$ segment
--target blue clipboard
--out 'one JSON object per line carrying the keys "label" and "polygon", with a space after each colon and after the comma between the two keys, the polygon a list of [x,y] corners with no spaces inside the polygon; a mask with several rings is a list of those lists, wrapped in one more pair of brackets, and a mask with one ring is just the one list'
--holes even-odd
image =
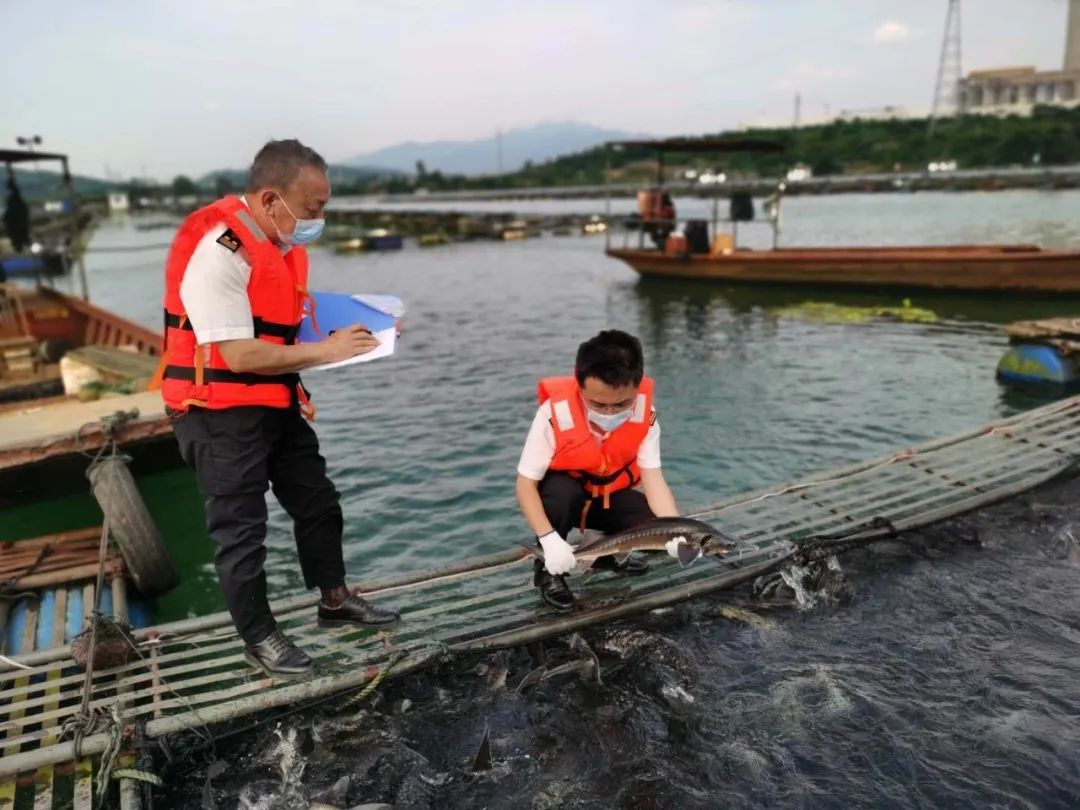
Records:
{"label": "blue clipboard", "polygon": [[403,310],[398,299],[391,296],[357,296],[340,293],[314,291],[310,293],[314,303],[315,322],[320,330],[316,332],[310,317],[303,317],[297,338],[300,343],[313,343],[327,338],[331,332],[359,323],[363,324],[373,333],[394,327]]}

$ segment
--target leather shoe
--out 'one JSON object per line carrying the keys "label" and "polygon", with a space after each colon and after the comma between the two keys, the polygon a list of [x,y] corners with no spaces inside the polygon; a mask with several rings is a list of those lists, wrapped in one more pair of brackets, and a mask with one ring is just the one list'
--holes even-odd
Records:
{"label": "leather shoe", "polygon": [[319,604],[317,613],[319,626],[330,627],[352,625],[387,625],[399,621],[400,615],[395,611],[373,605],[361,598],[351,594],[335,607],[330,607],[322,603]]}
{"label": "leather shoe", "polygon": [[549,605],[559,611],[569,611],[573,609],[576,601],[572,591],[567,584],[564,575],[554,576],[547,572],[540,561],[536,561],[534,568],[534,585],[539,588],[542,600]]}
{"label": "leather shoe", "polygon": [[601,570],[611,571],[618,574],[633,575],[639,575],[647,573],[650,569],[648,563],[640,557],[632,554],[626,556],[622,562],[618,561],[614,555],[608,555],[597,558],[593,563],[592,570],[603,571]]}
{"label": "leather shoe", "polygon": [[244,655],[246,660],[254,666],[262,669],[271,676],[296,677],[310,674],[313,670],[313,661],[308,655],[285,637],[279,630],[275,630],[271,635],[257,644],[246,645]]}

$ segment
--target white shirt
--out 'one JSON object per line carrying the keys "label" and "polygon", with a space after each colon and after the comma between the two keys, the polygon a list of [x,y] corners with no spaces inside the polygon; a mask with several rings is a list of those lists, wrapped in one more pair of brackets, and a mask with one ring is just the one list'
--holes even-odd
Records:
{"label": "white shirt", "polygon": [[[251,270],[248,253],[242,245],[236,252],[217,241],[228,228],[223,222],[205,234],[194,250],[184,273],[180,288],[180,297],[197,342],[203,345],[221,341],[255,338],[253,320],[248,292]],[[290,246],[282,245],[282,253],[286,253]],[[242,196],[241,201],[247,204]]]}
{"label": "white shirt", "polygon": [[[555,440],[554,429],[551,423],[552,415],[551,404],[549,400],[539,407],[533,421],[518,464],[518,473],[524,477],[539,481],[543,479],[548,470],[555,451]],[[657,469],[661,467],[660,448],[660,423],[656,419],[650,427],[638,453],[638,464],[641,469]],[[594,436],[601,441],[607,434],[593,431]]]}

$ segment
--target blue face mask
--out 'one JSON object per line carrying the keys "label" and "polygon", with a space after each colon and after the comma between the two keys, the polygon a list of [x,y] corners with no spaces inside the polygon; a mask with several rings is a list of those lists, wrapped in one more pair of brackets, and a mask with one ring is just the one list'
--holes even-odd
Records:
{"label": "blue face mask", "polygon": [[633,414],[633,408],[613,414],[602,414],[588,408],[588,417],[591,422],[606,432],[610,432],[616,429],[629,420]]}
{"label": "blue face mask", "polygon": [[294,219],[296,223],[292,233],[288,234],[282,233],[275,223],[275,227],[278,231],[279,238],[286,244],[293,245],[303,245],[313,242],[321,235],[324,225],[324,219],[302,219],[295,216],[283,198],[278,196],[287,211]]}

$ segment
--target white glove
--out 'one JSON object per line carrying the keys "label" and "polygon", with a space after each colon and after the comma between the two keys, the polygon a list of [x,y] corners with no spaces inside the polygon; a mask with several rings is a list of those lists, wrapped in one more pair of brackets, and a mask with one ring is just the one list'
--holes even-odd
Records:
{"label": "white glove", "polygon": [[687,542],[686,538],[682,536],[676,536],[665,543],[665,547],[669,556],[678,559],[678,552],[679,546]]}
{"label": "white glove", "polygon": [[572,548],[557,532],[553,531],[539,538],[539,542],[543,550],[545,567],[548,573],[556,576],[566,574],[578,565]]}

